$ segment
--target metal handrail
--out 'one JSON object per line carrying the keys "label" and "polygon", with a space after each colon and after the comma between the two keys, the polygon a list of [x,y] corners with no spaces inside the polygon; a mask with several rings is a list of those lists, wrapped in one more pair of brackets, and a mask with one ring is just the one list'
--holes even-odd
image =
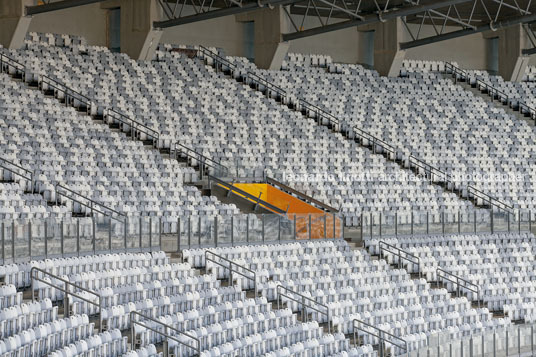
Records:
{"label": "metal handrail", "polygon": [[[421,270],[420,258],[413,254],[399,248],[393,245],[389,244],[384,241],[380,241],[378,245],[379,249],[380,258],[383,259],[383,255],[382,252],[385,251],[392,254],[396,255],[399,259],[398,260],[399,268],[401,265],[401,260],[405,260],[409,262],[414,265],[417,265],[418,272],[420,277],[422,273]],[[409,258],[414,258],[412,259]]]}
{"label": "metal handrail", "polygon": [[[377,338],[380,340],[380,348],[382,348],[382,342],[387,342],[399,348],[404,349],[408,353],[408,345],[407,341],[386,331],[365,322],[357,319],[353,319],[353,329],[354,341],[357,341],[357,330],[365,332],[365,333]],[[372,332],[371,331],[359,326],[356,326],[356,323],[364,325],[369,328],[371,328],[377,331],[377,334]],[[385,336],[387,336],[395,339],[397,342],[389,340],[386,340]],[[402,341],[402,345],[398,344]],[[383,353],[379,354],[382,355]]]}
{"label": "metal handrail", "polygon": [[271,90],[272,90],[277,93],[282,97],[286,97],[287,95],[286,91],[280,87],[273,83],[258,75],[257,74],[250,71],[246,71],[246,77],[249,78],[255,78],[254,81],[255,81],[259,84],[263,85]]}
{"label": "metal handrail", "polygon": [[[222,172],[225,177],[231,171],[224,165],[194,150],[180,143],[175,143],[173,148],[170,153],[170,154],[176,158],[182,153],[191,159],[197,160],[200,164],[200,166],[205,165],[210,167],[216,170],[220,170],[221,174]],[[180,146],[180,149],[176,148]]]}
{"label": "metal handrail", "polygon": [[359,135],[362,139],[366,139],[371,142],[374,153],[378,145],[387,151],[391,153],[396,155],[396,151],[400,151],[402,150],[398,150],[393,146],[389,144],[383,140],[359,128],[355,126],[354,125],[353,130],[356,130],[355,134]]}
{"label": "metal handrail", "polygon": [[[60,184],[55,184],[56,200],[56,204],[58,204],[58,197],[61,196],[80,204],[86,207],[91,209],[92,213],[94,211],[103,215],[108,216],[124,224],[126,220],[126,215],[92,199],[88,197],[78,193]],[[79,198],[74,198],[67,195],[58,190],[58,189],[67,191]],[[101,211],[93,206],[97,206],[103,208],[106,212]],[[89,204],[85,202],[81,201],[81,199],[89,201]],[[120,217],[121,219],[114,217],[114,214]]]}
{"label": "metal handrail", "polygon": [[243,196],[247,199],[272,211],[279,214],[286,214],[286,211],[283,210],[267,202],[262,200],[258,197],[253,196],[253,195],[234,186],[234,185],[215,177],[211,175],[208,175],[209,182],[214,181],[219,185],[223,187],[229,191]]}
{"label": "metal handrail", "polygon": [[208,48],[204,46],[200,45],[202,46],[199,46],[199,51],[203,52],[202,53],[220,61],[231,67],[238,68],[238,66],[225,58],[214,52]]}
{"label": "metal handrail", "polygon": [[71,88],[66,85],[58,80],[53,78],[46,75],[40,75],[40,81],[41,89],[43,83],[48,85],[55,89],[73,97],[77,99],[88,106],[88,110],[92,102],[90,98]]}
{"label": "metal handrail", "polygon": [[0,161],[7,164],[15,167],[18,169],[22,170],[26,173],[29,174],[29,177],[26,176],[8,167],[1,163],[0,164],[0,168],[7,170],[16,175],[26,180],[31,182],[32,190],[34,189],[33,185],[34,181],[34,172],[31,171],[9,160],[0,157]]}
{"label": "metal handrail", "polygon": [[[102,333],[103,328],[102,307],[102,296],[100,294],[64,279],[56,275],[37,267],[32,267],[30,272],[32,295],[32,301],[35,301],[35,290],[34,281],[38,281],[51,287],[61,291],[64,293],[64,311],[65,317],[69,317],[70,312],[69,309],[69,295],[70,295],[99,308],[99,328]],[[98,303],[70,291],[69,287],[73,287],[79,290],[95,296],[98,298]],[[64,283],[64,288],[61,287],[38,277],[34,272],[37,272],[50,277],[63,283]]]}
{"label": "metal handrail", "polygon": [[472,194],[476,197],[478,198],[482,198],[483,200],[488,201],[491,206],[495,206],[509,214],[514,214],[512,211],[514,207],[503,202],[477,189],[473,186],[469,185],[467,188],[468,190],[468,194]]}
{"label": "metal handrail", "polygon": [[[307,308],[327,316],[328,333],[331,331],[330,322],[330,311],[328,306],[320,303],[313,299],[293,290],[286,287],[282,285],[277,285],[276,289],[277,297],[277,305],[280,310],[282,303],[282,297],[295,302],[302,305],[302,309],[301,311],[302,317],[302,321],[307,322]],[[300,297],[302,299],[298,299],[286,294],[282,293],[281,290],[282,289]],[[306,304],[306,301],[310,302],[325,309],[327,311],[324,311],[311,305]]]}
{"label": "metal handrail", "polygon": [[[204,256],[205,254],[205,261],[209,261],[222,267],[229,270],[229,285],[232,285],[233,272],[249,280],[252,280],[254,284],[254,288],[255,298],[257,295],[258,290],[257,285],[257,273],[253,270],[238,264],[229,259],[208,250],[206,250]],[[209,253],[214,256],[229,263],[228,266],[211,258],[208,257]],[[235,269],[233,269],[233,265],[250,273],[253,274],[253,277],[247,275]]]}
{"label": "metal handrail", "polygon": [[444,182],[453,184],[453,182],[450,174],[447,173],[427,163],[411,154],[409,158],[411,164],[413,162],[415,166],[424,169],[426,173],[427,169],[430,174],[430,180],[434,180],[432,175],[434,174],[438,176],[443,176],[443,178]]}
{"label": "metal handrail", "polygon": [[119,112],[114,109],[105,109],[106,116],[110,116],[124,124],[129,125],[132,133],[135,130],[145,134],[150,137],[156,142],[159,138],[161,134],[157,131],[138,121],[129,117],[126,115]]}
{"label": "metal handrail", "polygon": [[[146,315],[140,313],[136,311],[131,311],[129,315],[131,327],[131,350],[135,351],[135,325],[137,325],[154,332],[163,336],[169,340],[172,340],[189,348],[193,350],[197,351],[197,356],[201,356],[201,343],[199,339],[170,325],[164,323],[156,319]],[[165,328],[165,333],[153,327],[133,319],[135,315],[139,316],[147,320],[160,325]],[[197,342],[197,347],[192,346],[182,341],[175,336],[170,335],[167,331],[170,330],[180,335],[185,336]],[[166,345],[164,349],[164,356],[166,357],[170,354]]]}
{"label": "metal handrail", "polygon": [[[501,100],[503,99],[507,102],[508,106],[512,107],[513,102],[506,93],[494,87],[490,83],[486,83],[475,75],[475,77],[477,84],[482,86],[492,95],[490,95],[493,101],[495,93]],[[445,62],[445,72],[448,73],[448,69],[450,69],[453,75],[459,75],[466,80],[470,77],[466,71],[459,68],[448,62]],[[529,112],[532,119],[536,120],[536,110],[524,102],[516,100],[519,106]]]}
{"label": "metal handrail", "polygon": [[1,65],[6,65],[15,69],[22,72],[24,75],[26,71],[26,70],[25,66],[19,62],[14,59],[9,57],[4,54],[0,54],[0,71],[3,71],[3,66]]}
{"label": "metal handrail", "polygon": [[321,207],[322,208],[331,212],[337,213],[340,212],[336,209],[318,200],[299,191],[270,177],[266,177],[266,182],[274,186],[278,186],[280,190],[285,191],[288,193],[295,195],[299,198],[306,202],[309,202]]}
{"label": "metal handrail", "polygon": [[437,268],[436,271],[437,280],[438,282],[442,279],[449,281],[457,286],[456,290],[459,297],[461,288],[468,290],[476,294],[479,308],[480,306],[480,287],[476,284],[468,280],[440,268]]}

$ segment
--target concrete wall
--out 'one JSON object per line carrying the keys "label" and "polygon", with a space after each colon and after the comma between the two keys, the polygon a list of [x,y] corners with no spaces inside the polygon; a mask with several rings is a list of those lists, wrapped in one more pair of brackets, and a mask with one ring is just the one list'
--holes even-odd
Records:
{"label": "concrete wall", "polygon": [[[223,48],[229,55],[245,56],[245,46],[247,25],[236,21],[234,15],[221,18],[165,29],[161,42],[178,44],[214,46]],[[101,8],[100,4],[94,4],[35,16],[30,27],[30,31],[65,33],[84,36],[91,45],[107,45],[107,10]],[[361,63],[370,64],[371,36],[358,31],[354,27],[343,30],[291,41],[289,52],[314,53],[331,55],[335,61],[350,63]],[[407,50],[406,59],[444,60],[456,61],[464,68],[486,69],[488,63],[486,54],[488,43],[481,34],[473,35],[441,42]],[[433,35],[435,31],[429,26],[423,26],[422,33],[426,35]],[[310,16],[305,26],[317,25],[318,20]],[[299,27],[302,18],[298,16],[293,19]],[[530,61],[536,65],[536,58]],[[415,29],[419,25],[411,25]]]}
{"label": "concrete wall", "polygon": [[227,54],[237,56],[245,56],[244,47],[246,24],[235,21],[234,15],[201,22],[194,23],[172,28],[166,28],[160,42],[167,43],[190,45],[199,45],[219,47],[225,49]]}
{"label": "concrete wall", "polygon": [[[359,51],[359,34],[355,28],[349,28],[338,31],[326,33],[314,36],[291,41],[289,52],[308,54],[319,54],[330,55],[335,62],[353,63],[360,62]],[[321,25],[316,17],[309,17],[305,23],[303,28],[315,27]],[[294,16],[293,20],[296,26],[300,26],[302,20],[302,16]]]}
{"label": "concrete wall", "polygon": [[33,16],[29,31],[36,32],[46,32],[67,34],[84,36],[90,45],[107,46],[107,10],[101,8],[99,3],[88,5],[62,10],[52,12]]}
{"label": "concrete wall", "polygon": [[[486,53],[489,42],[483,38],[482,34],[474,34],[468,36],[457,38],[406,50],[406,59],[444,60],[445,61],[456,61],[462,68],[475,69],[487,69],[488,63]],[[424,36],[431,36],[436,35],[432,26],[423,26],[421,33],[421,38]],[[413,29],[418,29],[418,25],[414,24],[409,27],[416,33]],[[455,30],[459,28],[447,28],[447,31]]]}

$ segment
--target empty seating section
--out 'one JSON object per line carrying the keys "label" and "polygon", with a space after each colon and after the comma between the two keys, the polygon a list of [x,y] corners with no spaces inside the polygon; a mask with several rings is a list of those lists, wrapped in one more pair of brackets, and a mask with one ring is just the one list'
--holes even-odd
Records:
{"label": "empty seating section", "polygon": [[[192,52],[174,50],[172,45],[161,45],[153,61],[136,61],[102,47],[88,46],[82,37],[30,33],[22,50],[0,50],[27,67],[26,83],[0,73],[0,156],[34,173],[33,185],[0,167],[0,220],[53,218],[66,221],[66,235],[70,237],[72,212],[89,214],[89,208],[55,195],[57,183],[131,217],[163,217],[163,233],[176,233],[177,217],[215,217],[241,214],[234,204],[224,204],[189,184],[198,180],[196,171],[149,148],[108,125],[107,110],[116,110],[160,132],[158,149],[171,148],[179,142],[229,167],[233,176],[278,177],[293,187],[342,211],[346,225],[358,225],[381,212],[396,212],[400,224],[408,223],[413,214],[429,214],[432,224],[440,221],[440,212],[471,215],[477,208],[451,191],[422,180],[408,178],[407,159],[412,154],[459,179],[457,189],[472,185],[520,209],[536,209],[536,173],[530,170],[536,157],[535,129],[443,77],[445,62],[405,60],[399,78],[385,78],[362,66],[334,63],[330,56],[289,53],[279,71],[260,70],[243,57],[226,57],[241,68],[236,76],[252,71],[281,87],[295,99],[300,97],[331,112],[341,120],[342,129],[356,126],[397,147],[400,163],[392,162],[308,117],[217,71],[204,59],[191,57]],[[273,244],[255,244],[182,250],[182,263],[175,262],[164,252],[101,254],[44,259],[0,265],[0,356],[72,356],[163,356],[159,349],[165,340],[176,356],[214,356],[295,356],[378,357],[378,338],[359,330],[360,346],[351,337],[357,319],[403,339],[411,352],[429,346],[434,335],[457,341],[522,322],[536,322],[536,240],[532,233],[459,234],[365,238],[365,249],[354,248],[342,239],[322,239]],[[91,117],[27,86],[43,75],[53,77],[96,101]],[[456,285],[442,282],[437,269],[465,278],[479,287],[479,293],[467,292],[455,297]],[[475,71],[521,100],[532,95],[532,83],[514,84]],[[392,253],[378,259],[380,240],[419,257],[419,266],[397,261]],[[255,272],[256,281],[248,278],[205,258],[208,251]],[[391,341],[387,347],[394,356],[408,352]],[[73,284],[67,300],[60,278]],[[316,309],[308,309],[288,296],[294,295]],[[477,175],[510,175],[483,179]],[[84,225],[81,236],[92,235]],[[253,228],[262,225],[253,215]],[[42,235],[42,227],[37,222],[34,228]],[[131,328],[133,341],[125,337]],[[249,277],[251,271],[237,269]]]}
{"label": "empty seating section", "polygon": [[[452,338],[460,338],[478,332],[509,324],[510,318],[492,319],[492,315],[487,308],[473,308],[470,301],[465,297],[452,297],[445,288],[435,289],[423,278],[413,280],[405,269],[391,269],[385,260],[375,260],[363,250],[354,251],[342,240],[273,245],[248,246],[229,248],[225,247],[210,249],[212,251],[256,271],[261,281],[259,285],[263,295],[270,300],[276,299],[277,286],[281,285],[311,298],[329,308],[331,319],[339,332],[347,334],[352,332],[353,319],[362,320],[402,338],[407,341],[410,349],[414,350],[426,345],[428,336],[440,332],[448,332]],[[184,250],[184,259],[194,266],[203,266],[219,275],[227,276],[228,272],[204,260],[204,249]],[[327,321],[327,315],[313,312],[314,320],[321,322]],[[301,310],[300,305],[289,301],[288,305],[295,311]],[[365,334],[365,341],[373,344],[377,341]]]}
{"label": "empty seating section", "polygon": [[532,82],[533,81],[512,82],[504,80],[501,76],[489,74],[487,71],[469,70],[470,84],[476,84],[477,79],[489,84],[493,87],[506,94],[510,100],[510,104],[513,108],[517,108],[519,106],[519,102],[523,102],[530,107],[536,108],[536,101],[535,97],[536,91],[536,83]]}
{"label": "empty seating section", "polygon": [[6,129],[0,132],[4,155],[27,169],[35,172],[35,191],[41,193],[47,201],[63,200],[66,206],[47,206],[45,202],[34,195],[23,193],[22,183],[1,185],[10,188],[2,193],[2,219],[33,218],[49,217],[58,218],[69,217],[72,209],[78,212],[90,213],[90,207],[81,207],[62,197],[55,197],[55,184],[58,183],[111,208],[131,216],[162,216],[176,222],[177,216],[200,215],[213,216],[219,214],[226,215],[240,212],[232,205],[222,205],[212,197],[203,197],[196,187],[183,185],[184,181],[196,181],[194,169],[182,167],[176,161],[163,159],[156,150],[145,149],[140,141],[130,140],[123,134],[111,131],[108,127],[94,121],[88,116],[78,114],[74,108],[64,106],[55,100],[44,96],[40,91],[27,89],[19,83],[13,81],[5,74],[1,74],[0,79],[2,90],[0,97],[0,125]]}
{"label": "empty seating section", "polygon": [[[437,280],[436,269],[440,268],[465,279],[480,287],[480,298],[485,302],[491,311],[502,311],[513,320],[523,320],[528,323],[536,320],[536,277],[534,269],[536,265],[534,257],[535,243],[533,233],[500,233],[502,234],[433,236],[427,237],[403,237],[382,239],[387,243],[397,246],[419,257],[423,271],[429,281]],[[367,242],[371,250],[376,250],[379,241],[375,239]],[[476,300],[476,293],[462,290]]]}
{"label": "empty seating section", "polygon": [[[412,60],[404,60],[401,68],[400,75],[404,77],[415,72],[445,72],[445,62],[441,61],[434,61]],[[454,66],[458,66],[457,62],[451,62]]]}
{"label": "empty seating section", "polygon": [[[366,69],[359,65],[331,64],[327,69],[309,66],[301,62],[289,63],[287,70],[276,71],[256,70],[258,74],[298,97],[325,108],[350,126],[356,126],[392,144],[403,151],[405,155],[413,154],[428,163],[458,178],[461,188],[463,183],[471,185],[509,204],[514,204],[517,208],[528,209],[535,207],[536,197],[532,173],[528,168],[534,159],[535,146],[533,128],[509,115],[502,109],[443,78],[441,74],[427,70],[415,71],[407,78],[391,78],[381,77],[374,71]],[[456,199],[446,196],[443,201],[433,200],[446,208],[456,206]]]}
{"label": "empty seating section", "polygon": [[[406,171],[335,133],[330,133],[328,129],[304,118],[300,113],[281,106],[249,88],[223,77],[197,59],[176,52],[158,51],[156,60],[151,62],[136,62],[121,54],[114,54],[103,48],[76,44],[66,45],[64,40],[56,39],[64,46],[51,46],[49,37],[32,33],[23,50],[6,52],[37,73],[46,73],[96,100],[100,108],[114,108],[142,122],[161,133],[160,147],[169,147],[178,141],[224,163],[240,176],[247,175],[280,177],[284,172],[296,175],[311,175],[313,180],[298,180],[292,183],[296,188],[335,207],[340,207],[348,224],[357,225],[362,212],[397,210],[404,212],[444,209],[454,211],[463,210],[471,204],[457,198],[455,194],[445,192],[439,187],[422,182],[404,180]],[[328,58],[316,58],[320,66],[334,66]],[[364,172],[370,174],[370,179],[359,179]],[[325,85],[319,83],[314,89],[320,92]],[[119,199],[103,197],[108,204]],[[330,172],[336,179],[325,178],[325,172]],[[320,74],[324,67],[310,67]]]}
{"label": "empty seating section", "polygon": [[529,82],[535,82],[536,80],[536,66],[527,66],[526,70],[525,71],[525,75],[523,78],[524,81]]}
{"label": "empty seating section", "polygon": [[[158,356],[155,347],[166,339],[162,335],[132,322],[131,318],[159,331],[163,331],[162,325],[129,313],[133,311],[150,317],[199,339],[202,356],[236,355],[245,356],[378,356],[370,344],[354,348],[342,332],[326,333],[317,321],[301,322],[290,308],[274,309],[266,296],[246,298],[246,291],[236,284],[223,287],[217,277],[223,273],[209,269],[203,276],[187,262],[170,264],[164,252],[96,255],[84,257],[58,258],[6,266],[0,273],[6,284],[0,288],[2,306],[0,310],[0,356],[23,352],[28,356],[48,355],[53,356]],[[58,307],[54,304],[63,298],[63,291],[34,280],[32,290],[37,300],[33,303],[22,303],[22,293],[16,289],[28,288],[31,282],[30,273],[32,267],[37,267],[97,293],[103,298],[101,311],[78,297],[92,298],[73,285],[67,308],[74,314],[69,318],[58,318]],[[195,351],[169,339],[170,347],[177,356],[195,355]],[[121,332],[133,327],[137,351],[128,351],[127,340]],[[88,318],[100,313],[105,331],[97,334]],[[62,283],[50,276],[42,276],[40,272],[32,272],[55,286],[62,287]],[[169,330],[174,337],[191,345],[192,340]],[[42,342],[50,336],[54,337],[53,342]],[[311,243],[316,247],[320,243]]]}

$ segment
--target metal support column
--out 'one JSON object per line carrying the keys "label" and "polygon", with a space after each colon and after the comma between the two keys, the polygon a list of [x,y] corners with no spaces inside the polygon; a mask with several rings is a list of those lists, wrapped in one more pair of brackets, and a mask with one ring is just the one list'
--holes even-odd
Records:
{"label": "metal support column", "polygon": [[[48,257],[48,222],[45,218],[44,225],[44,237],[45,259],[49,258]],[[3,223],[2,225],[2,258],[4,261],[4,248],[3,229]]]}
{"label": "metal support column", "polygon": [[28,228],[29,234],[29,252],[30,262],[32,259],[32,225],[30,220],[28,223],[29,230]]}
{"label": "metal support column", "polygon": [[[93,216],[90,218],[92,219],[93,235],[93,254],[96,254],[96,230],[95,217]],[[63,236],[62,238],[62,250],[63,248]],[[62,254],[63,256],[63,251]]]}
{"label": "metal support column", "polygon": [[309,214],[308,219],[308,231],[309,229],[308,236],[310,240],[312,238],[311,233],[312,227],[311,214]]}
{"label": "metal support column", "polygon": [[178,253],[181,249],[181,221],[179,216],[177,219],[177,251]]}
{"label": "metal support column", "polygon": [[216,215],[214,218],[214,237],[215,247],[218,247],[218,219]]}
{"label": "metal support column", "polygon": [[231,230],[230,234],[231,238],[231,245],[234,246],[234,217],[232,214],[231,219]]}
{"label": "metal support column", "polygon": [[61,220],[60,233],[60,250],[62,257],[64,253],[64,224],[63,220]]}
{"label": "metal support column", "polygon": [[108,240],[108,246],[110,253],[112,250],[112,219],[110,215],[109,219]]}
{"label": "metal support column", "polygon": [[490,231],[493,235],[494,231],[494,218],[493,209],[494,208],[490,209]]}
{"label": "metal support column", "polygon": [[395,236],[399,235],[398,234],[398,219],[397,215],[398,216],[397,212],[395,212]]}
{"label": "metal support column", "polygon": [[202,236],[201,227],[201,216],[199,216],[198,221],[198,245],[201,246],[201,234]]}
{"label": "metal support column", "polygon": [[142,250],[142,218],[140,215],[139,220],[139,249]]}
{"label": "metal support column", "polygon": [[249,215],[247,215],[246,220],[246,242],[249,243],[249,224],[250,218],[249,220]]}

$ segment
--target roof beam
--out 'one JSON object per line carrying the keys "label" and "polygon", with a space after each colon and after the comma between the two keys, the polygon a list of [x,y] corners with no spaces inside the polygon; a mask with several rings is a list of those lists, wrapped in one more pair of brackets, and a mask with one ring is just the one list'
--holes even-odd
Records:
{"label": "roof beam", "polygon": [[407,49],[417,47],[442,41],[461,37],[477,33],[489,31],[496,31],[496,30],[512,26],[518,24],[528,23],[536,20],[536,14],[531,15],[526,15],[514,17],[513,18],[495,23],[489,23],[479,26],[474,29],[464,29],[447,33],[416,40],[407,42],[400,43],[400,49],[404,50]]}
{"label": "roof beam", "polygon": [[43,13],[65,9],[80,6],[101,2],[106,0],[64,0],[43,5],[29,6],[26,7],[26,15],[29,16]]}
{"label": "roof beam", "polygon": [[288,41],[297,39],[307,37],[351,27],[357,27],[385,21],[388,20],[411,15],[430,10],[472,1],[473,0],[439,0],[427,4],[410,6],[391,11],[385,12],[381,14],[372,14],[365,16],[363,20],[351,20],[318,27],[293,33],[283,34],[283,40]]}
{"label": "roof beam", "polygon": [[269,0],[264,2],[259,1],[255,1],[242,4],[242,6],[236,6],[224,8],[178,18],[164,21],[156,21],[152,24],[154,28],[167,28],[191,23],[208,20],[221,17],[252,11],[268,5],[273,6],[286,5],[302,0]]}

